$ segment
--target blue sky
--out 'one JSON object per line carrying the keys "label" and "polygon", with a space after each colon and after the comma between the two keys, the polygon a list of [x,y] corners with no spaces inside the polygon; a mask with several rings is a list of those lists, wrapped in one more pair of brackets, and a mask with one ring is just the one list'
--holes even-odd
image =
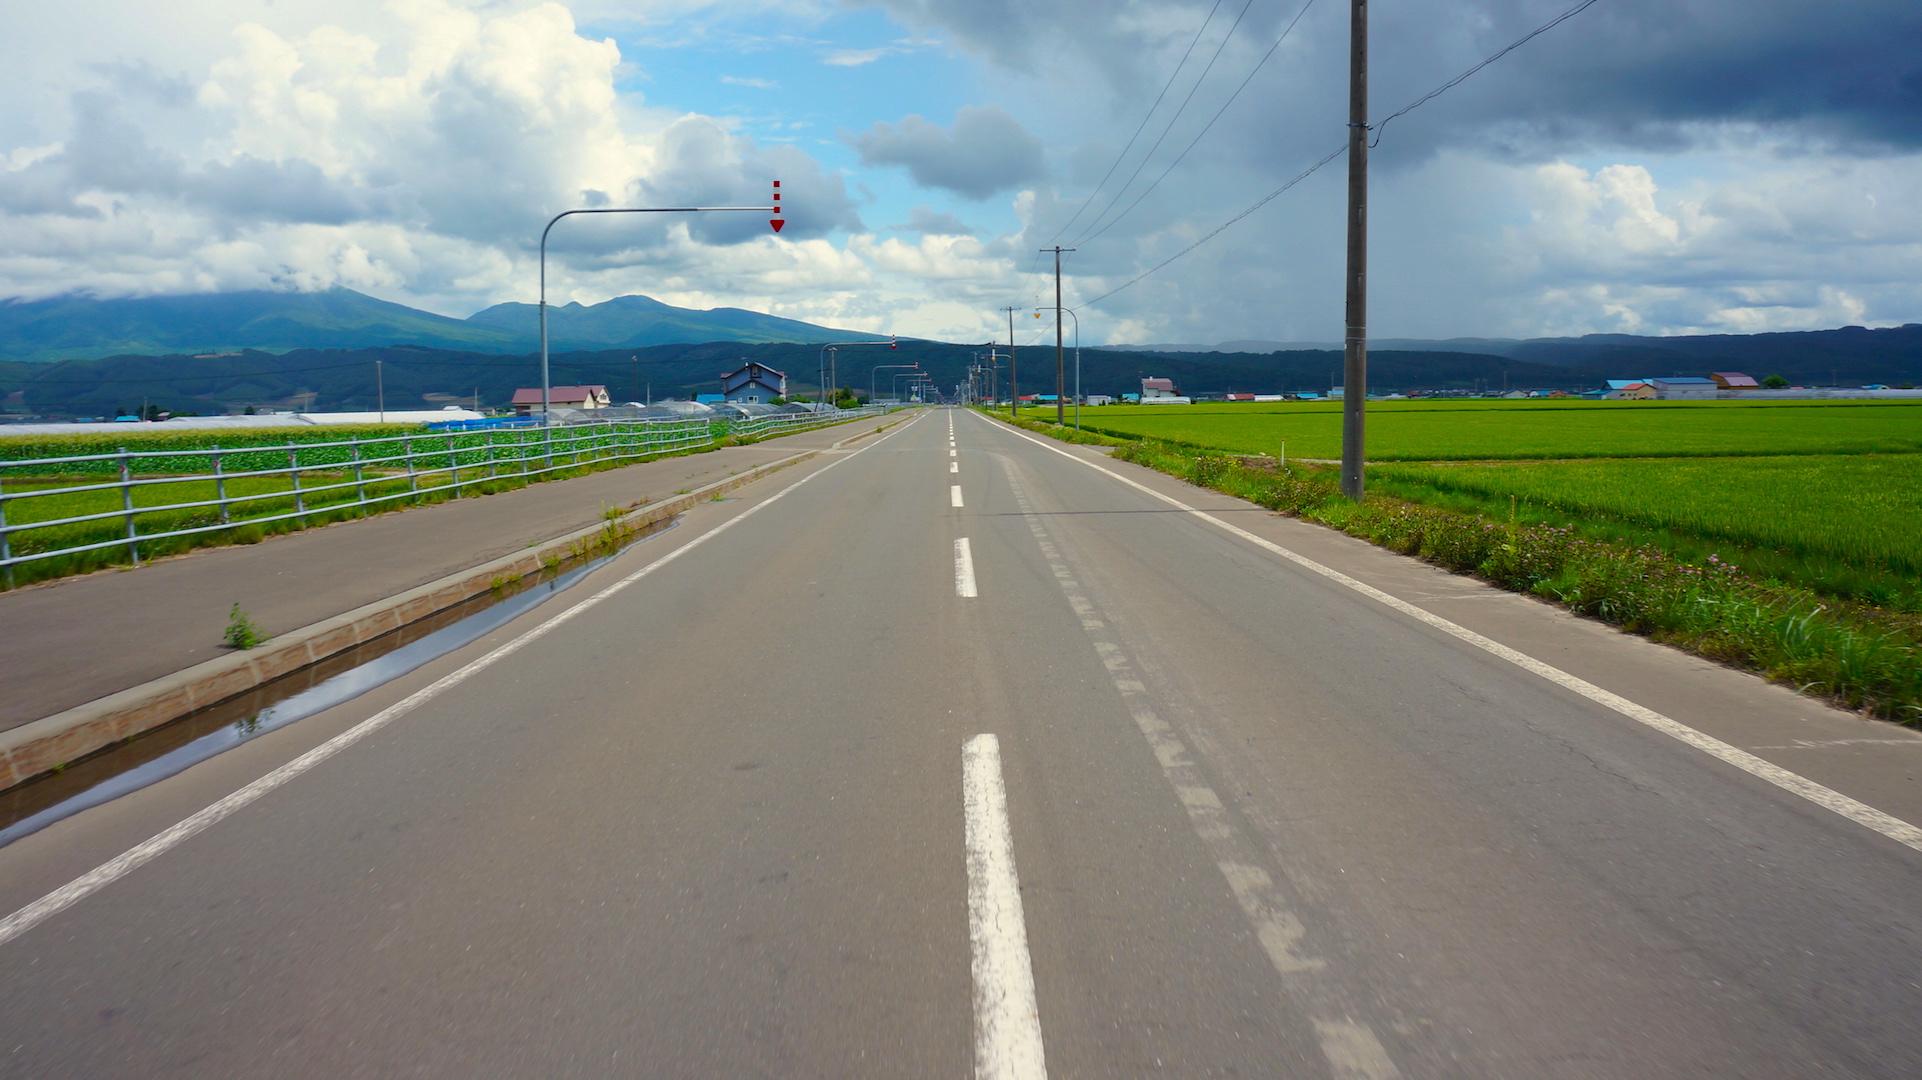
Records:
{"label": "blue sky", "polygon": [[[70,0],[16,9],[0,51],[0,210],[0,296],[123,295],[340,285],[455,315],[534,294],[538,227],[555,210],[584,202],[754,201],[779,174],[791,224],[778,239],[750,219],[569,224],[548,270],[553,296],[590,302],[637,291],[687,306],[740,306],[856,329],[974,341],[1006,332],[998,308],[1052,297],[1034,248],[1070,242],[1066,291],[1090,342],[1330,341],[1341,336],[1342,169],[1339,161],[1184,256],[1182,252],[1344,139],[1346,6],[1324,0],[408,0]],[[1383,336],[1454,336],[1757,331],[1922,320],[1922,18],[1913,0],[1818,6],[1727,0],[1605,0],[1387,129],[1372,159],[1371,324]],[[1482,0],[1474,3],[1376,6],[1372,39],[1376,118],[1563,11],[1573,0]],[[1247,78],[1246,89],[1140,204],[1097,233],[1092,214],[1064,230],[1079,205],[1129,207]]]}

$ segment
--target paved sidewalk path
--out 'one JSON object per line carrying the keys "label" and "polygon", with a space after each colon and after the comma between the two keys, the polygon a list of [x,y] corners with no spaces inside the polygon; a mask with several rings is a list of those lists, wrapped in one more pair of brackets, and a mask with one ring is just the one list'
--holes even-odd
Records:
{"label": "paved sidewalk path", "polygon": [[0,594],[0,671],[6,674],[5,694],[0,694],[0,732],[172,673],[219,655],[230,605],[238,602],[268,636],[282,634],[601,521],[604,506],[651,502],[808,449],[819,448],[899,420],[899,416],[871,418],[740,447],[646,462],[478,498],[454,500],[269,538],[258,545],[206,548],[130,570],[109,570]]}

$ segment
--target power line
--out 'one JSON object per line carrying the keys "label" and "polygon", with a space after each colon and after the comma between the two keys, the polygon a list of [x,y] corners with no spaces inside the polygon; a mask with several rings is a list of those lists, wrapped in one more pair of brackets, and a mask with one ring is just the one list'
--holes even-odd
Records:
{"label": "power line", "polygon": [[1223,0],[1216,0],[1184,54],[1134,133],[1109,167],[1101,180],[1089,193],[1073,216],[1048,238],[1046,244],[1051,244],[1076,221],[1112,176],[1133,146],[1172,86],[1219,8]]}
{"label": "power line", "polygon": [[1538,27],[1439,86],[1392,113],[1381,121],[1371,126],[1376,134],[1370,148],[1379,144],[1382,131],[1391,121],[1412,111],[1452,89],[1487,67],[1534,39],[1586,10],[1600,0],[1582,0],[1577,5]]}
{"label": "power line", "polygon": [[[1083,302],[1083,306],[1093,306],[1132,286],[1185,256],[1260,209],[1345,153],[1347,148],[1345,143],[1305,170],[1181,250],[1120,285],[1092,299]],[[1391,120],[1406,114],[1453,88],[1528,42],[1588,9],[1601,0],[1582,0],[1578,4],[1519,38],[1442,85],[1410,102],[1370,128],[1376,132],[1375,144],[1379,142],[1381,129]]]}
{"label": "power line", "polygon": [[[1096,222],[1100,221],[1128,189],[1168,135],[1210,72],[1254,1],[1247,0],[1202,71],[1154,143],[1136,166],[1127,181],[1119,188],[1097,216]],[[1071,245],[1079,245],[1085,237],[1087,229],[1070,242]]]}
{"label": "power line", "polygon": [[1093,306],[1126,289],[1178,260],[1252,214],[1344,154],[1348,148],[1345,143],[1287,182],[1178,252],[1126,282],[1090,300],[1084,301],[1082,306]]}
{"label": "power line", "polygon": [[1096,239],[1140,204],[1187,156],[1234,102],[1255,76],[1289,36],[1315,0],[1307,0],[1270,48],[1254,66],[1236,89],[1195,137],[1154,181],[1122,211],[1079,242],[1086,242]]}

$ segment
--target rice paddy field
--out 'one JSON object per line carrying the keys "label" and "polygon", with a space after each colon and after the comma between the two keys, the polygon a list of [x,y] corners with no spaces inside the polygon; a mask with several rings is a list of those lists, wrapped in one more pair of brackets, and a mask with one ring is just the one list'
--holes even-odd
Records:
{"label": "rice paddy field", "polygon": [[[1479,400],[1370,402],[1368,409],[1369,458],[1373,462],[1456,460],[1776,455],[1922,452],[1922,403],[1865,401],[1715,402],[1651,402],[1542,399],[1522,401]],[[1148,437],[1245,454],[1275,455],[1285,442],[1289,458],[1339,458],[1341,403],[1288,402],[1157,406],[1117,405],[1083,408],[1083,429],[1124,437]],[[1053,419],[1050,409],[1034,411],[1037,418]]]}
{"label": "rice paddy field", "polygon": [[[1637,546],[1653,546],[1694,563],[1733,562],[1755,577],[1904,613],[1922,612],[1922,402],[1664,402],[1475,400],[1451,402],[1370,402],[1368,420],[1371,493],[1477,513],[1495,520],[1568,526],[1587,536]],[[1146,437],[1240,454],[1273,456],[1285,446],[1289,460],[1339,458],[1340,403],[1084,407],[1083,428],[1122,437]]]}

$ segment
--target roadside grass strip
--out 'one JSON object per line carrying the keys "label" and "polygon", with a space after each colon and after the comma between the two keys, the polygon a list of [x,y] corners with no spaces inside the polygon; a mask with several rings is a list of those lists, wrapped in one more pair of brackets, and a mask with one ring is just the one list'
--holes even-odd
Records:
{"label": "roadside grass strip", "polygon": [[[1912,725],[1922,725],[1922,627],[1912,615],[1868,605],[1838,602],[1794,581],[1760,580],[1739,564],[1719,559],[1701,565],[1654,545],[1631,546],[1583,535],[1571,526],[1492,518],[1473,512],[1374,494],[1359,505],[1340,495],[1336,470],[1291,464],[1280,469],[1251,466],[1234,457],[1152,440],[1120,441],[1112,455],[1285,514],[1320,524],[1516,592],[1528,593],[1634,633],[1749,671],[1840,706]],[[1054,436],[1054,425],[1024,420],[1020,427]]]}

